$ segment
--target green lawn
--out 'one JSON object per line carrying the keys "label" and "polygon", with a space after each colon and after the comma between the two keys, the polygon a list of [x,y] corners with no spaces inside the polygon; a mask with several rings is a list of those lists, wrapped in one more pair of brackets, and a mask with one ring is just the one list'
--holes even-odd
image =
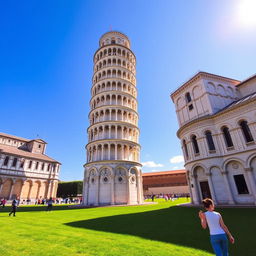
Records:
{"label": "green lawn", "polygon": [[[168,256],[202,256],[213,255],[209,241],[208,230],[201,230],[199,222],[198,209],[174,206],[187,200],[180,199],[174,202],[166,202],[160,199],[158,204],[141,206],[96,208],[86,209],[69,209],[65,206],[56,206],[51,214],[44,211],[45,207],[39,206],[35,207],[27,206],[18,207],[17,217],[8,217],[8,206],[4,211],[0,208],[0,256],[46,256],[50,255],[61,256],[91,255],[100,256],[104,255],[109,256]],[[231,256],[256,256],[255,242],[256,220],[256,208],[252,209],[220,209],[226,223],[236,238],[236,244],[230,247]]]}

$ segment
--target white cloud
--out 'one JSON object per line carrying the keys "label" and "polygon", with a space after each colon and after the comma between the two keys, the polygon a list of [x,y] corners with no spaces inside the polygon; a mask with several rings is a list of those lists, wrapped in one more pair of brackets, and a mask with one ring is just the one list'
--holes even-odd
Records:
{"label": "white cloud", "polygon": [[153,161],[146,161],[148,162],[144,162],[141,164],[145,167],[154,168],[161,167],[165,166],[162,164],[158,164]]}
{"label": "white cloud", "polygon": [[180,163],[184,163],[184,157],[181,155],[177,155],[179,156],[175,156],[171,158],[170,157],[170,162],[174,164]]}

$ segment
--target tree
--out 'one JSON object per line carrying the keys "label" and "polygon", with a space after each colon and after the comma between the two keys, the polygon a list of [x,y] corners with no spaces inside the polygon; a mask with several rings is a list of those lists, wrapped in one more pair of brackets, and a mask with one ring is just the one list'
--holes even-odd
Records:
{"label": "tree", "polygon": [[57,193],[57,197],[65,198],[68,197],[74,197],[78,196],[82,194],[83,182],[81,181],[72,181],[68,182],[59,182],[58,187]]}

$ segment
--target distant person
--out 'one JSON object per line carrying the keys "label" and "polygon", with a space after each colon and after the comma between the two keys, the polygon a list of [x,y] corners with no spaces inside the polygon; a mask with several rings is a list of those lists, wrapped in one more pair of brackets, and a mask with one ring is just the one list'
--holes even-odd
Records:
{"label": "distant person", "polygon": [[16,212],[18,204],[18,200],[14,199],[12,202],[12,209],[10,213],[9,214],[10,217],[12,213],[14,217],[15,215],[16,217]]}
{"label": "distant person", "polygon": [[154,193],[151,197],[152,201],[153,203],[155,198],[155,197]]}
{"label": "distant person", "polygon": [[46,211],[52,211],[53,205],[53,200],[51,196],[47,203],[47,207]]}
{"label": "distant person", "polygon": [[210,231],[210,240],[214,251],[216,255],[217,256],[228,256],[228,243],[227,234],[232,245],[235,241],[224,222],[220,213],[214,211],[215,206],[213,200],[207,198],[202,201],[204,207],[207,211],[205,212],[199,211],[199,217],[201,220],[201,224],[202,228],[206,229],[208,224],[208,226]]}
{"label": "distant person", "polygon": [[5,208],[6,202],[7,202],[5,198],[4,197],[1,201],[2,208]]}

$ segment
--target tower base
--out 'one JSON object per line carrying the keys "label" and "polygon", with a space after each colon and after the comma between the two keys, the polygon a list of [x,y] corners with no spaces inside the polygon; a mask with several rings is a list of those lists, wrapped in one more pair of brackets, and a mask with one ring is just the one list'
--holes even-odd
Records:
{"label": "tower base", "polygon": [[128,205],[141,204],[143,201],[142,178],[141,171],[141,164],[136,162],[124,161],[99,161],[95,162],[91,162],[85,165],[84,179],[83,190],[83,206],[95,206],[118,205]]}

